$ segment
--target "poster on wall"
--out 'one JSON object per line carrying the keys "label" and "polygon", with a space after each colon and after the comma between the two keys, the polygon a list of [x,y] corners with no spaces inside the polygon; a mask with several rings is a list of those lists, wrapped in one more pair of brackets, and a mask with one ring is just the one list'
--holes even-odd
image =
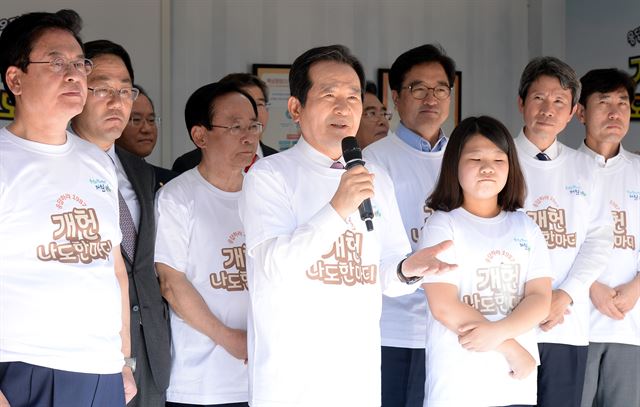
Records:
{"label": "poster on wall", "polygon": [[[640,84],[640,55],[633,55],[628,58],[628,62],[629,68],[633,69],[633,78],[637,86]],[[640,121],[640,93],[636,87],[634,98],[631,102],[631,121]],[[630,46],[633,47],[640,44],[640,26],[628,31],[627,36],[627,41]]]}
{"label": "poster on wall", "polygon": [[[0,127],[3,127],[9,124],[14,118],[14,112],[15,108],[13,104],[9,101],[9,95],[6,90],[0,87]],[[11,17],[0,17],[0,35],[8,23],[18,17],[14,16]]]}
{"label": "poster on wall", "polygon": [[[461,71],[456,71],[454,83],[450,99],[450,109],[448,118],[442,127],[446,135],[450,135],[454,128],[461,120]],[[389,69],[378,69],[378,96],[381,102],[387,107],[387,111],[395,113],[390,123],[390,127],[394,132],[399,122],[399,115],[395,111],[395,107],[391,95],[391,89],[389,83]]]}
{"label": "poster on wall", "polygon": [[252,68],[252,72],[266,83],[269,89],[269,121],[264,131],[262,138],[263,143],[280,151],[286,150],[294,145],[298,140],[300,136],[300,130],[298,125],[294,123],[288,111],[287,105],[290,94],[288,75],[289,76],[290,65],[262,64],[253,64]]}

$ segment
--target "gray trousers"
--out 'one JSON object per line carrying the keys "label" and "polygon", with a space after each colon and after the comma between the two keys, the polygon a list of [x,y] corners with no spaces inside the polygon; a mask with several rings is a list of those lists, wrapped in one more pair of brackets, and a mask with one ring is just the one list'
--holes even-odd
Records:
{"label": "gray trousers", "polygon": [[590,342],[588,349],[586,372],[581,407],[621,407],[640,406],[640,346],[612,343],[598,343]]}

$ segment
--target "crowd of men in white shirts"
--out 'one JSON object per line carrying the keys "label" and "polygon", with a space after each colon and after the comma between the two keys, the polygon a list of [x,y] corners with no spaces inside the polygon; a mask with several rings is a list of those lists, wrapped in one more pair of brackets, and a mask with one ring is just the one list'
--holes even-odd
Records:
{"label": "crowd of men in white shirts", "polygon": [[[291,66],[288,111],[302,133],[296,146],[273,155],[259,140],[268,120],[268,88],[249,74],[235,74],[195,90],[185,105],[185,122],[197,159],[190,169],[157,182],[160,173],[116,139],[132,126],[137,96],[132,65],[125,48],[106,40],[81,43],[81,19],[74,11],[28,13],[10,22],[0,35],[0,68],[3,83],[15,106],[15,120],[0,131],[0,366],[0,406],[240,406],[487,407],[484,396],[467,391],[465,382],[452,389],[429,386],[427,376],[448,373],[434,368],[424,341],[438,330],[426,322],[429,311],[420,283],[423,277],[444,274],[458,267],[437,257],[457,242],[445,241],[423,249],[418,245],[424,223],[434,211],[425,204],[436,184],[449,137],[441,129],[448,117],[456,64],[439,45],[423,45],[404,52],[392,64],[388,80],[400,124],[386,135],[390,113],[365,87],[364,68],[344,45],[314,47],[297,57]],[[527,383],[538,404],[514,392],[501,406],[585,407],[640,406],[640,157],[625,150],[621,143],[628,131],[636,85],[628,74],[618,69],[594,69],[579,79],[572,68],[555,57],[538,57],[525,66],[517,93],[524,124],[514,141],[528,190],[523,210],[535,221],[547,242],[553,286],[548,314],[531,333],[537,336],[538,348],[531,351],[539,367]],[[365,166],[345,162],[341,142],[364,128],[374,133],[363,152]],[[576,151],[557,140],[574,115],[585,127],[585,140]],[[374,230],[368,231],[357,210],[365,199],[372,200]],[[138,118],[137,129],[155,125],[155,116]],[[482,303],[488,313],[500,298],[500,286],[492,303]]]}

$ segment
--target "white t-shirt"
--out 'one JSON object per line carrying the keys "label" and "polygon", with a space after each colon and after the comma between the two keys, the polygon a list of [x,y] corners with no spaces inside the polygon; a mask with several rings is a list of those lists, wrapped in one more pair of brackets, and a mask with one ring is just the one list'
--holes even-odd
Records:
{"label": "white t-shirt", "polygon": [[357,212],[344,221],[329,204],[344,171],[329,168],[333,161],[313,148],[301,137],[295,147],[260,160],[247,173],[240,202],[240,213],[247,235],[248,275],[252,308],[249,323],[249,351],[250,403],[251,407],[296,406],[350,406],[371,407],[380,405],[380,335],[379,324],[382,290],[404,294],[416,289],[397,280],[396,265],[411,250],[403,230],[390,178],[380,167],[367,167],[376,174],[374,185],[376,194],[372,201],[374,212],[374,231],[367,231]]}
{"label": "white t-shirt", "polygon": [[[451,272],[425,278],[423,283],[448,283],[458,287],[459,299],[475,308],[491,321],[497,321],[506,317],[517,305],[524,295],[525,283],[533,279],[551,276],[548,250],[541,232],[534,222],[521,212],[502,212],[494,218],[483,218],[473,215],[461,207],[450,212],[437,211],[428,219],[418,247],[428,247],[450,238],[455,245],[439,256],[442,260],[458,264],[459,268]],[[496,351],[482,352],[467,351],[459,344],[457,334],[438,322],[429,312],[426,341],[426,362],[425,407],[473,407],[502,406],[516,404],[536,404],[537,381],[536,372],[531,373],[525,380],[515,380],[509,376],[510,368],[504,356]],[[515,339],[539,362],[535,330],[533,328]]]}
{"label": "white t-shirt", "polygon": [[[433,211],[426,206],[426,201],[438,180],[444,149],[437,152],[423,152],[409,146],[394,133],[364,148],[363,155],[366,162],[380,164],[389,174],[393,182],[397,201],[406,233],[410,241],[412,250],[416,250],[418,239],[424,223]],[[426,304],[423,292],[419,290],[406,296],[394,297],[383,296],[383,303],[381,321],[381,342],[383,346],[410,348],[424,348],[424,339],[426,332]]]}
{"label": "white t-shirt", "polygon": [[[619,154],[605,161],[603,156],[597,154],[591,150],[583,143],[579,150],[590,156],[596,161],[600,175],[603,181],[604,195],[607,199],[614,223],[614,249],[606,271],[598,277],[598,281],[612,288],[633,280],[640,271],[640,156],[627,152],[621,145]],[[591,304],[590,342],[619,343],[640,346],[640,302],[621,320],[614,320],[601,313]]]}
{"label": "white t-shirt", "polygon": [[115,273],[113,251],[121,242],[118,213],[117,180],[113,164],[107,155],[95,146],[69,133],[64,145],[49,145],[25,140],[2,128],[0,132],[0,241],[3,247],[0,251],[0,362],[18,361],[51,368],[82,373],[111,374],[120,372],[124,363],[121,348],[121,292]]}
{"label": "white t-shirt", "polygon": [[568,293],[574,302],[568,308],[570,313],[564,316],[564,322],[557,325],[547,332],[538,331],[538,343],[555,343],[582,346],[588,345],[589,337],[589,315],[590,311],[589,288],[606,267],[611,252],[612,232],[611,217],[596,175],[593,160],[584,154],[570,148],[557,141],[558,156],[550,161],[541,161],[526,153],[523,145],[529,142],[522,132],[515,141],[521,166],[527,185],[527,194],[524,211],[537,223],[546,239],[550,253],[554,280],[553,289],[561,289]]}
{"label": "white t-shirt", "polygon": [[[238,199],[241,192],[227,192],[219,190],[203,178],[196,167],[178,176],[159,190],[156,201],[157,231],[155,260],[186,274],[187,278],[202,297],[213,314],[225,325],[232,328],[245,330],[248,302],[245,255],[245,237],[238,213]],[[172,365],[167,400],[172,402],[194,404],[218,404],[248,401],[247,369],[243,361],[235,358],[208,337],[192,328],[172,310],[171,315],[172,351]]]}

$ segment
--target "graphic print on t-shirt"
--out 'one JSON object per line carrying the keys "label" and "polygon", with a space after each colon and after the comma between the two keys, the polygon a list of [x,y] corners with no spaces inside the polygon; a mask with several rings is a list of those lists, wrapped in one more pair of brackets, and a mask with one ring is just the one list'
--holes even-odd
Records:
{"label": "graphic print on t-shirt", "polygon": [[[525,211],[535,222],[540,228],[550,250],[557,248],[575,248],[577,241],[575,232],[572,233],[567,231],[566,218],[565,210],[560,208],[556,200],[550,196],[546,195],[540,197],[534,201],[533,206],[536,210]],[[542,207],[546,202],[549,205],[541,209],[536,208]]]}
{"label": "graphic print on t-shirt", "polygon": [[[112,240],[101,240],[99,221],[94,208],[73,208],[72,211],[52,214],[50,218],[52,222],[57,228],[53,231],[52,240],[46,246],[42,244],[37,247],[37,258],[42,261],[58,261],[62,263],[81,263],[88,264],[97,259],[107,259],[112,249]],[[58,199],[56,207],[61,209],[65,200],[70,199],[86,207],[86,200],[72,194],[64,194]],[[57,242],[63,238],[63,242]]]}
{"label": "graphic print on t-shirt", "polygon": [[[506,316],[517,306],[522,296],[519,290],[521,275],[521,269],[520,264],[514,262],[515,258],[512,254],[504,250],[495,250],[488,253],[486,257],[486,262],[492,264],[485,267],[481,267],[476,270],[475,282],[476,280],[475,290],[470,294],[463,295],[462,301],[471,306],[484,315],[499,315]],[[500,264],[496,264],[496,260],[500,260]]]}
{"label": "graphic print on t-shirt", "polygon": [[636,245],[635,236],[628,234],[627,215],[626,211],[621,208],[616,202],[610,200],[610,204],[614,227],[614,248],[619,249],[627,249],[636,250]]}
{"label": "graphic print on t-shirt", "polygon": [[413,243],[417,243],[420,237],[420,233],[429,217],[434,213],[433,209],[429,208],[427,204],[428,198],[426,198],[422,207],[423,217],[423,221],[419,228],[415,227],[411,228],[410,233],[411,239]]}
{"label": "graphic print on t-shirt", "polygon": [[331,250],[307,270],[306,275],[310,280],[318,280],[325,284],[353,286],[357,283],[364,284],[376,284],[377,276],[377,265],[362,265],[362,233],[355,232],[348,230],[334,242]]}
{"label": "graphic print on t-shirt", "polygon": [[[224,289],[230,292],[248,290],[246,271],[246,244],[243,243],[241,246],[222,248],[221,253],[224,259],[223,264],[223,270],[218,273],[210,273],[210,282],[213,289]],[[234,269],[237,271],[230,271]]]}

